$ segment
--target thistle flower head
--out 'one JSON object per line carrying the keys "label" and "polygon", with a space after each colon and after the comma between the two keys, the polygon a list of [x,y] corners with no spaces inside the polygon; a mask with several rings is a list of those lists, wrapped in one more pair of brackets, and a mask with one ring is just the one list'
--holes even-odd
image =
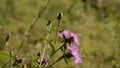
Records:
{"label": "thistle flower head", "polygon": [[78,37],[76,33],[70,32],[66,30],[62,30],[61,32],[60,30],[59,37],[62,38],[63,38],[69,42],[69,41],[72,42],[70,41],[75,42],[76,45],[79,45],[80,42]]}
{"label": "thistle flower head", "polygon": [[82,63],[82,60],[80,56],[79,57],[78,49],[76,45],[71,45],[73,46],[67,46],[67,49],[71,51],[70,52],[74,58],[75,60],[75,65],[80,65],[78,64]]}

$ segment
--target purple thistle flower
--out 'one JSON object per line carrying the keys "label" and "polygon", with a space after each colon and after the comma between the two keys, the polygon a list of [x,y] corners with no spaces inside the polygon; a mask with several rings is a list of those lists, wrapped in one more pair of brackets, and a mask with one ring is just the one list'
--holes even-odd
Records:
{"label": "purple thistle flower", "polygon": [[48,62],[48,58],[46,58],[48,57],[44,58],[43,62],[44,60],[44,63],[46,63]]}
{"label": "purple thistle flower", "polygon": [[75,65],[80,65],[78,64],[82,63],[82,60],[80,56],[79,57],[78,49],[76,45],[71,45],[73,46],[67,46],[67,49],[71,51],[70,52],[74,58],[75,60]]}
{"label": "purple thistle flower", "polygon": [[62,38],[72,41],[71,40],[74,42],[75,42],[75,44],[79,45],[80,42],[78,37],[76,33],[70,32],[66,30],[62,30],[61,32],[60,30],[59,37]]}
{"label": "purple thistle flower", "polygon": [[78,46],[80,43],[78,36],[76,33],[70,32],[70,34],[73,38],[73,39]]}
{"label": "purple thistle flower", "polygon": [[42,64],[46,64],[48,62],[48,58],[46,58],[48,57],[44,58],[41,64],[42,66]]}
{"label": "purple thistle flower", "polygon": [[69,38],[70,34],[70,32],[68,31],[62,30],[61,32],[60,30],[59,37],[61,38],[66,37],[64,38]]}
{"label": "purple thistle flower", "polygon": [[74,57],[75,63],[75,65],[80,65],[78,64],[82,63],[82,59],[79,54],[78,51],[78,46],[80,43],[79,39],[77,34],[66,30],[62,30],[61,32],[60,30],[59,36],[60,38],[64,38],[65,42],[65,47],[71,52],[67,54],[64,55],[68,58],[73,57]]}

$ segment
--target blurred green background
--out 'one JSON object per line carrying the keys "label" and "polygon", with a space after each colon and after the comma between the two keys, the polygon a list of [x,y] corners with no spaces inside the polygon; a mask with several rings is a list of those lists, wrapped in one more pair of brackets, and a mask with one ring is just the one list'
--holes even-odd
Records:
{"label": "blurred green background", "polygon": [[[57,23],[57,13],[61,12],[63,13],[63,17],[62,21],[65,22],[60,25],[61,30],[62,29],[66,29],[74,32],[77,33],[80,39],[79,53],[83,59],[83,63],[79,65],[79,67],[77,68],[120,68],[120,0],[59,0],[51,0],[51,2],[48,7],[45,11],[43,15],[37,21],[35,25],[29,35],[28,39],[25,43],[19,54],[19,56],[28,58],[27,62],[28,68],[33,68],[30,62],[32,57],[29,55],[33,54],[34,55],[43,50],[43,45],[45,41],[47,32],[47,28],[46,24],[47,24],[49,18],[55,19],[54,23],[56,23]],[[32,22],[39,10],[42,11],[46,4],[48,0],[0,0],[0,50],[2,50],[8,53],[11,51],[16,52],[22,40],[22,38],[26,31],[29,29]],[[75,68],[73,59],[69,59],[69,64],[67,66],[63,60],[62,60],[54,65],[53,68]],[[1,65],[5,63],[10,59],[6,57],[1,57],[0,62]],[[7,45],[5,45],[5,41],[6,37],[9,33],[10,34],[10,38]],[[52,58],[51,58],[54,62],[57,58],[61,55],[57,54]],[[54,31],[55,25],[51,28],[53,28],[53,33]],[[59,45],[55,45],[56,49]],[[49,38],[53,40],[54,34],[53,37]],[[49,46],[47,52],[49,53]],[[61,42],[57,41],[58,43],[59,44]]]}

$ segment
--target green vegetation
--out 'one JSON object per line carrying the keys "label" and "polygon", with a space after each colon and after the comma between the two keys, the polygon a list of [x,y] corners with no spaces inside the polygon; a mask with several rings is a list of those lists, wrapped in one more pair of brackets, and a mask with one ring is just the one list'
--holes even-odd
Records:
{"label": "green vegetation", "polygon": [[[10,61],[13,56],[9,55],[9,52],[13,51],[14,56],[17,51],[23,40],[23,38],[30,28],[32,24],[34,19],[35,19],[39,12],[43,11],[45,9],[44,13],[42,13],[40,17],[37,20],[34,26],[27,35],[27,39],[28,40],[24,41],[23,47],[22,47],[17,55],[20,57],[24,57],[27,58],[26,61],[27,68],[34,68],[35,64],[32,63],[32,59],[36,56],[38,52],[42,52],[46,41],[46,37],[48,32],[48,28],[47,23],[50,18],[53,22],[51,30],[51,35],[49,39],[49,44],[52,45],[51,40],[52,42],[55,37],[55,32],[57,25],[57,15],[60,11],[61,12],[63,13],[63,17],[60,25],[60,29],[64,29],[72,31],[78,34],[79,36],[80,41],[79,52],[83,60],[82,64],[80,64],[78,68],[120,68],[120,7],[120,0],[59,0],[52,0],[49,4],[46,9],[45,8],[48,0],[0,0],[0,65],[1,67],[8,63],[5,68],[9,68],[14,61]],[[63,59],[62,60],[55,64],[52,68],[75,68],[74,64],[73,59],[69,59],[69,63],[67,66]],[[50,61],[54,61],[59,57],[60,57],[61,52],[60,51],[50,59]],[[47,46],[47,50],[46,51],[45,56],[48,56],[51,50],[50,46]],[[56,40],[56,45],[53,46],[56,48],[60,47],[60,43],[59,40]],[[16,68],[20,68],[21,66],[20,65]]]}

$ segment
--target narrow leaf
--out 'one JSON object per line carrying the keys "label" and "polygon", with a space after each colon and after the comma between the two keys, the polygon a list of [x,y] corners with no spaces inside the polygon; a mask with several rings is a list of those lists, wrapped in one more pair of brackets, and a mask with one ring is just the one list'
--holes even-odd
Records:
{"label": "narrow leaf", "polygon": [[53,41],[48,41],[48,43],[52,49],[52,52],[56,51],[55,50],[55,48],[52,42]]}
{"label": "narrow leaf", "polygon": [[64,57],[63,57],[66,64],[68,65],[68,63],[67,59],[64,55],[65,53],[65,49],[63,48],[61,48],[61,50],[63,54]]}
{"label": "narrow leaf", "polygon": [[0,56],[7,57],[13,57],[11,55],[5,52],[1,51],[0,52]]}

